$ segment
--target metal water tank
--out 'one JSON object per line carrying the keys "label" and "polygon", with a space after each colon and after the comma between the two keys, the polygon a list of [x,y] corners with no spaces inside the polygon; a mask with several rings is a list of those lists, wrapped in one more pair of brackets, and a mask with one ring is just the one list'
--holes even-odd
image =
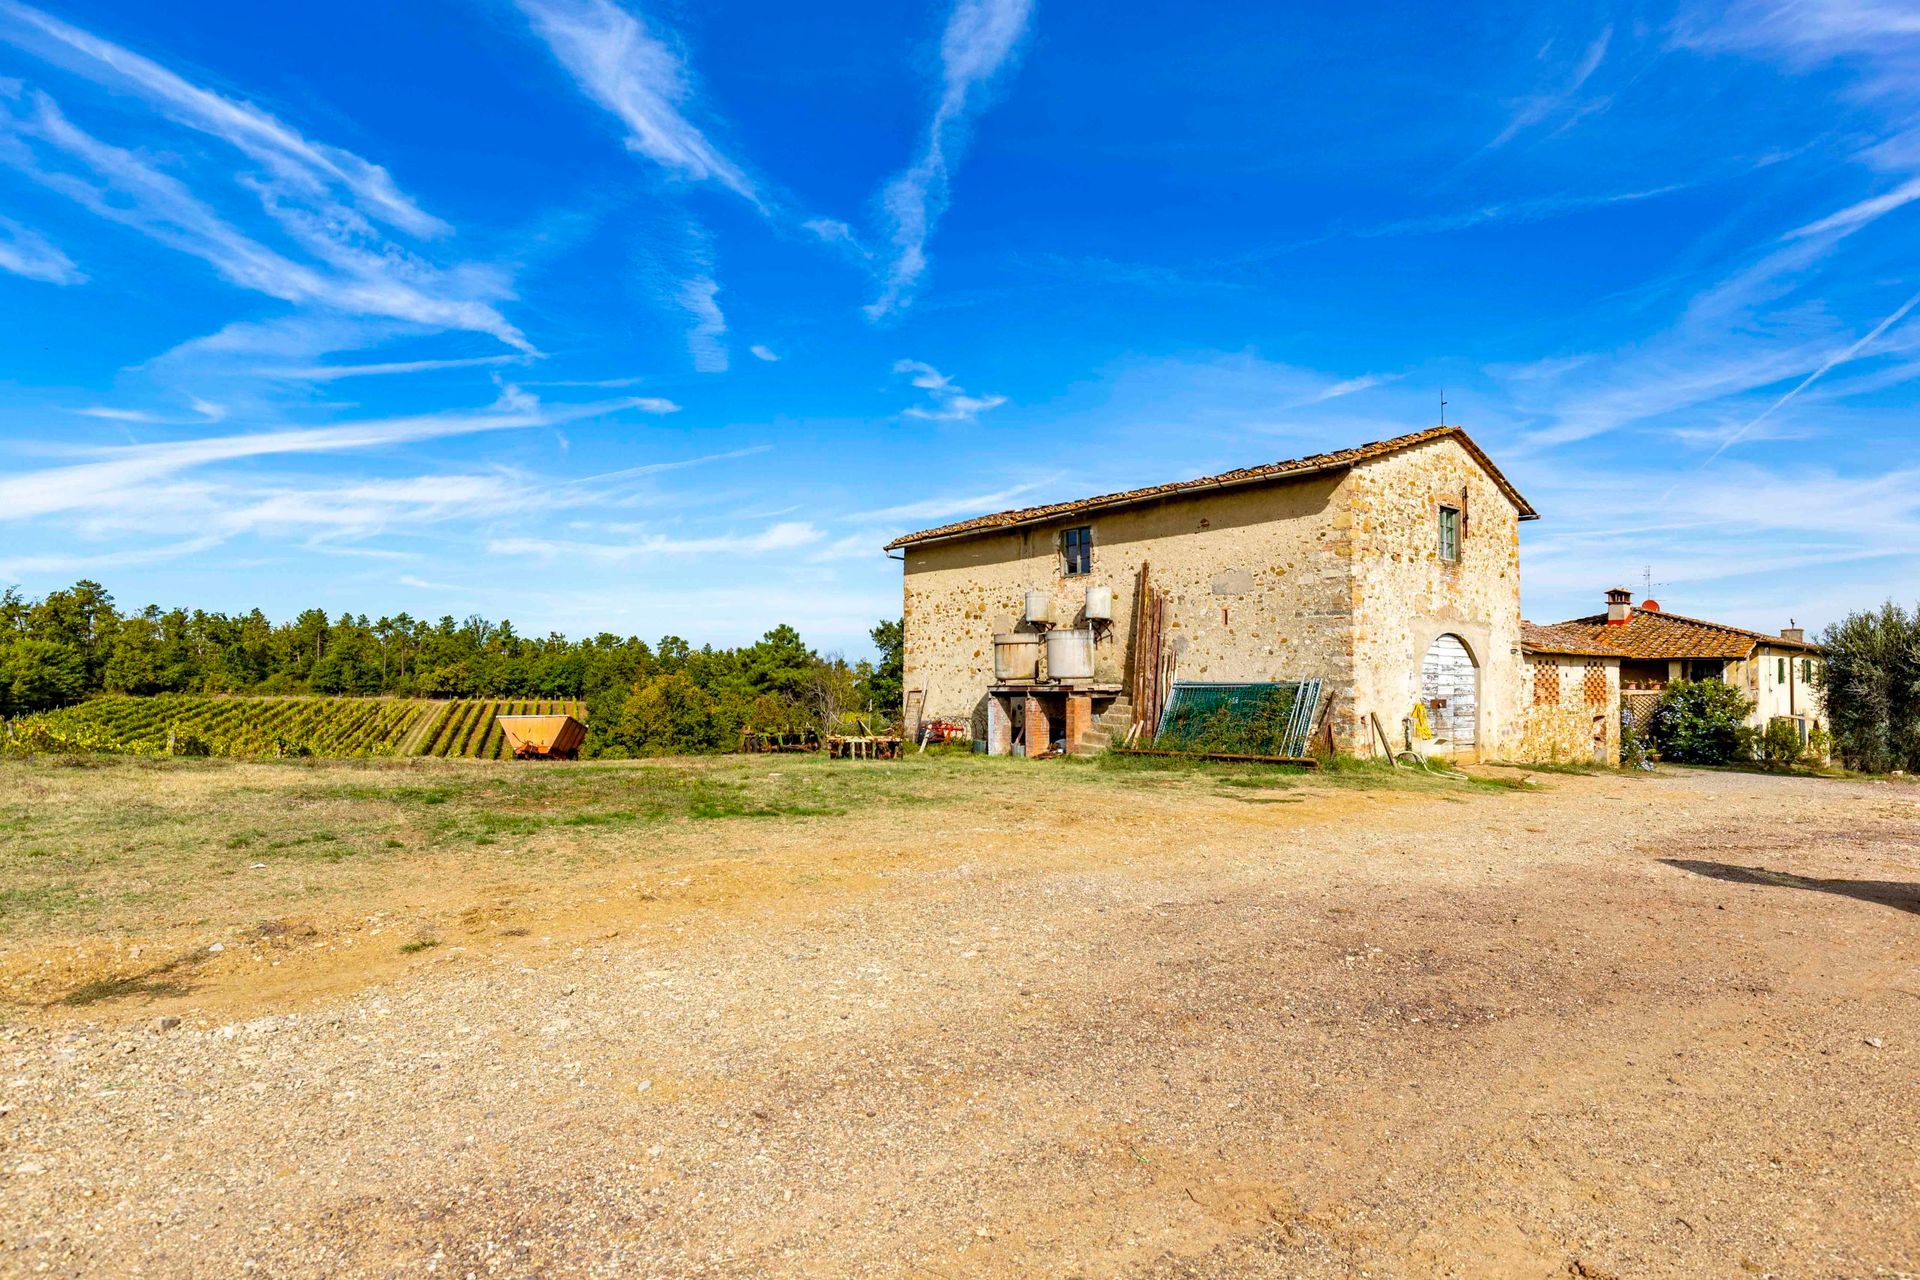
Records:
{"label": "metal water tank", "polygon": [[1045,633],[1048,680],[1092,679],[1094,672],[1093,634],[1090,628],[1058,629]]}
{"label": "metal water tank", "polygon": [[1085,600],[1085,617],[1090,622],[1096,621],[1111,622],[1113,615],[1113,589],[1109,586],[1090,586],[1086,589]]}
{"label": "metal water tank", "polygon": [[1003,681],[1028,681],[1036,679],[1042,641],[1038,633],[998,633],[994,637],[994,671],[997,679]]}
{"label": "metal water tank", "polygon": [[1025,595],[1023,619],[1031,623],[1051,623],[1053,607],[1050,593],[1044,590],[1029,590]]}

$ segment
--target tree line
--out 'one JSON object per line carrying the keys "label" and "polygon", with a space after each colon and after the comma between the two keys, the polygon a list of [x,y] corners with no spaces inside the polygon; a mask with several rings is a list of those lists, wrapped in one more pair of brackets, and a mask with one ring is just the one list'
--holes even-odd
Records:
{"label": "tree line", "polygon": [[901,702],[901,623],[884,620],[870,631],[880,661],[819,654],[790,626],[776,626],[752,645],[721,649],[668,635],[654,643],[604,632],[578,641],[559,634],[521,636],[509,621],[340,614],[309,608],[290,622],[274,623],[258,608],[237,615],[183,608],[122,611],[100,583],[86,580],[31,600],[12,587],[0,592],[0,718],[52,709],[104,693],[314,694],[579,699],[588,705],[590,754],[655,754],[728,749],[743,729],[836,731],[861,718],[880,725],[897,719]]}
{"label": "tree line", "polygon": [[1819,639],[1825,649],[1822,678],[1829,720],[1838,754],[1849,767],[1872,772],[1903,770],[1920,773],[1920,609],[1910,611],[1890,601],[1879,609],[1857,612],[1827,629]]}

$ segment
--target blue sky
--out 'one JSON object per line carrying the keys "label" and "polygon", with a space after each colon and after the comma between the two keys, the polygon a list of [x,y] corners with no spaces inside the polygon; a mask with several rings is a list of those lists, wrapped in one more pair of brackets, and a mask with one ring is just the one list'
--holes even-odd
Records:
{"label": "blue sky", "polygon": [[1920,592],[1912,552],[1920,542],[1920,19],[1909,5],[1828,0],[1724,6],[1093,6],[1014,0],[827,6],[579,0],[135,4],[88,0],[51,9],[0,1],[0,578],[36,594],[91,575],[131,603],[511,616],[521,628],[740,641],[787,620],[822,647],[860,654],[873,619],[898,613],[898,567],[878,550],[892,534],[981,511],[1179,478],[1416,430],[1437,420],[1441,396],[1544,514],[1524,535],[1525,611],[1541,621],[1592,611],[1605,587],[1651,575],[1669,608],[1770,629]]}

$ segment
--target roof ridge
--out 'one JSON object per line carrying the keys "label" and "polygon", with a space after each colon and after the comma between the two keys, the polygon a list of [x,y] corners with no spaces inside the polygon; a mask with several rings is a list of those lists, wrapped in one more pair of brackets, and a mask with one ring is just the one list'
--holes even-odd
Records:
{"label": "roof ridge", "polygon": [[[1658,630],[1665,623],[1678,624],[1680,628],[1702,630],[1746,643],[1745,656],[1750,656],[1762,644],[1818,652],[1823,651],[1819,644],[1658,609],[1654,610],[1638,610],[1623,624],[1612,623],[1604,613],[1588,615],[1549,625],[1556,627],[1592,628],[1595,640],[1603,640],[1625,656],[1653,656],[1682,657],[1682,653],[1647,653],[1647,645],[1655,642],[1630,638],[1663,633]],[[1653,620],[1654,633],[1632,627],[1642,618]],[[1684,631],[1665,631],[1668,637],[1683,635]],[[1711,642],[1701,638],[1694,643],[1707,644]]]}
{"label": "roof ridge", "polygon": [[1182,495],[1204,489],[1274,479],[1305,476],[1340,469],[1440,439],[1455,439],[1519,509],[1521,519],[1538,519],[1538,515],[1461,426],[1441,425],[1387,439],[1304,456],[1249,466],[1185,480],[981,515],[897,537],[886,544],[887,551],[918,542],[1039,522],[1055,516]]}

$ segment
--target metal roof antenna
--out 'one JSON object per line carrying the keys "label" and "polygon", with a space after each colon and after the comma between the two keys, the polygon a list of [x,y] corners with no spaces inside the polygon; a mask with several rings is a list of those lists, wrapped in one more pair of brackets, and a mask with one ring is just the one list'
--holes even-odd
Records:
{"label": "metal roof antenna", "polygon": [[1440,426],[1446,426],[1446,409],[1448,404],[1443,387],[1440,393]]}

